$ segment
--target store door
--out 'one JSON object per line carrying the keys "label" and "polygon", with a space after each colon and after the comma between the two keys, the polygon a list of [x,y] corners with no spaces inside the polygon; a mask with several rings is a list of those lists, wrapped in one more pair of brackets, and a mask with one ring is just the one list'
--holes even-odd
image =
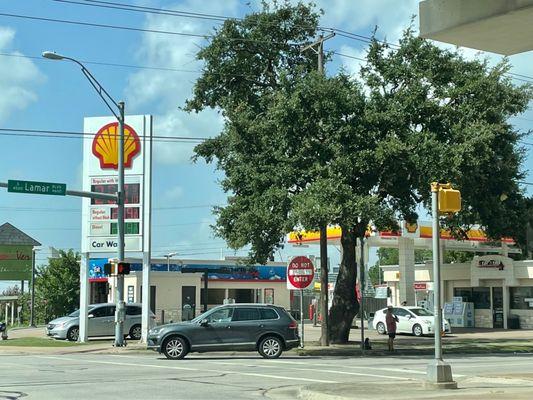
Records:
{"label": "store door", "polygon": [[182,307],[182,321],[187,321],[193,319],[195,315],[195,308],[196,290],[196,286],[182,286],[182,297],[181,301]]}
{"label": "store door", "polygon": [[493,328],[504,328],[503,313],[503,287],[492,287],[492,300],[493,322]]}

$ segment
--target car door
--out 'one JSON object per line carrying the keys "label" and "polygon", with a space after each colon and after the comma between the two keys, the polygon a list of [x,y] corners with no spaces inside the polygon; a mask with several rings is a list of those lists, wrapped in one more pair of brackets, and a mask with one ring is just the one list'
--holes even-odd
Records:
{"label": "car door", "polygon": [[96,306],[89,312],[88,317],[88,336],[101,336],[103,333],[103,321],[105,317],[106,310],[105,310],[107,306]]}
{"label": "car door", "polygon": [[236,307],[234,311],[231,323],[225,338],[225,342],[238,346],[251,347],[255,346],[256,341],[260,333],[264,327],[264,323],[261,319],[260,308],[251,306],[249,307]]}
{"label": "car door", "polygon": [[[213,350],[219,347],[223,347],[227,341],[226,339],[230,330],[230,324],[234,308],[232,307],[222,307],[214,310],[203,318],[202,321],[191,322],[191,326],[187,330],[190,334],[193,348],[204,348]],[[204,324],[200,323],[204,320]]]}
{"label": "car door", "polygon": [[409,318],[411,315],[409,311],[405,309],[401,308],[394,308],[393,310],[393,314],[398,317],[397,330],[397,332],[401,332],[408,333],[412,332],[412,318]]}
{"label": "car door", "polygon": [[134,305],[126,305],[126,314],[125,319],[124,330],[125,334],[129,332],[132,326],[137,324],[141,324],[141,319],[142,309],[140,306]]}

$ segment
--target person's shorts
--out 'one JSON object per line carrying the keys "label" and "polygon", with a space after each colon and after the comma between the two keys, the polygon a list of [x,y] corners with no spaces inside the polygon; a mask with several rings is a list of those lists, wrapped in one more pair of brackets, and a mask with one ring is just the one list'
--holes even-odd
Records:
{"label": "person's shorts", "polygon": [[395,332],[389,332],[388,334],[389,338],[390,338],[394,339],[396,335]]}

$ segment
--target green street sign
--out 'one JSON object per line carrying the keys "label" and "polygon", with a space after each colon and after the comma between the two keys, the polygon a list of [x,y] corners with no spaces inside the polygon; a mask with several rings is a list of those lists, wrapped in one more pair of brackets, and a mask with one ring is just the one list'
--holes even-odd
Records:
{"label": "green street sign", "polygon": [[55,195],[66,196],[66,184],[58,183],[42,182],[28,181],[12,180],[8,180],[8,192],[25,193],[35,194],[50,195]]}

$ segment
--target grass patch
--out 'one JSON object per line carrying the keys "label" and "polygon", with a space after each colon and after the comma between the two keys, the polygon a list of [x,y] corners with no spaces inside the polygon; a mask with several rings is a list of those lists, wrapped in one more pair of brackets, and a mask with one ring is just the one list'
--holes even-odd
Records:
{"label": "grass patch", "polygon": [[9,346],[32,347],[69,347],[83,345],[79,343],[53,339],[47,338],[42,338],[24,337],[22,338],[16,338],[5,340],[0,340],[0,346]]}

